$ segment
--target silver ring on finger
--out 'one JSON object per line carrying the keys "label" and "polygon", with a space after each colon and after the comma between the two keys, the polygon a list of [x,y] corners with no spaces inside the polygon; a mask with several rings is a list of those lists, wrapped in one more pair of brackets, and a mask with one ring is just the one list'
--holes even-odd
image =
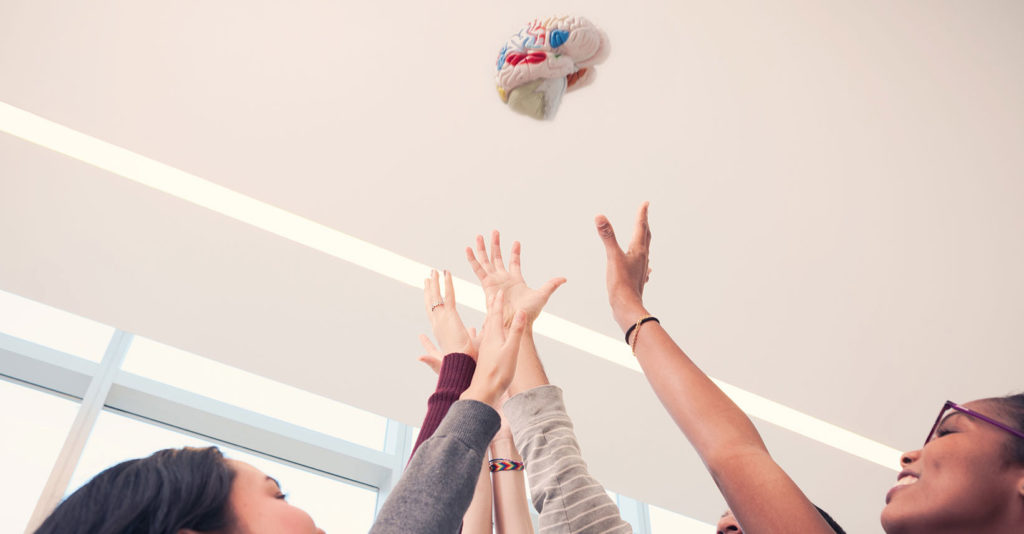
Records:
{"label": "silver ring on finger", "polygon": [[441,306],[445,303],[442,301],[434,301],[431,306],[430,311],[434,311],[436,308]]}

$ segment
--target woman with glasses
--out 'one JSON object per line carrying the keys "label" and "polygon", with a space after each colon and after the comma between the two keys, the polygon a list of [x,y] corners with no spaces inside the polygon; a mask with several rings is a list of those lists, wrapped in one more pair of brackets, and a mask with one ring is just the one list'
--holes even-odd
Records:
{"label": "woman with glasses", "polygon": [[[831,529],[804,494],[770,456],[756,429],[744,413],[690,360],[643,305],[642,292],[650,273],[648,262],[651,234],[647,218],[648,203],[640,208],[628,252],[620,249],[610,222],[602,215],[594,220],[607,253],[606,281],[612,312],[659,399],[698,452],[745,532],[832,533]],[[922,448],[903,454],[896,485],[888,492],[881,520],[887,534],[922,533],[1024,533],[1024,394],[973,401],[963,405],[947,402]]]}

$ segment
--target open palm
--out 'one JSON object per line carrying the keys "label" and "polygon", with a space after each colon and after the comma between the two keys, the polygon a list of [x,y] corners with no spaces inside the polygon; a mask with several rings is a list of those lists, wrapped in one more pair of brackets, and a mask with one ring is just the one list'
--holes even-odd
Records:
{"label": "open palm", "polygon": [[482,235],[476,236],[476,249],[467,246],[466,253],[467,259],[489,299],[501,289],[504,295],[504,324],[508,325],[512,318],[513,310],[521,310],[525,313],[528,324],[535,320],[554,291],[567,280],[563,277],[553,278],[537,289],[529,288],[522,275],[520,257],[521,246],[519,242],[513,242],[510,260],[507,270],[502,257],[499,233],[495,230],[492,234],[491,250],[489,255]]}

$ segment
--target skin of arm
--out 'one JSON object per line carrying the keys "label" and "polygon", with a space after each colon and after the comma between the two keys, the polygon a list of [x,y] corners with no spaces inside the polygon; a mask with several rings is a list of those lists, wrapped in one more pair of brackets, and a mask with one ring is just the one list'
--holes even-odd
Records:
{"label": "skin of arm", "polygon": [[[457,313],[454,289],[450,272],[445,271],[445,297],[442,301],[438,273],[433,269],[430,278],[424,280],[424,306],[434,334],[441,349],[436,348],[427,336],[420,335],[420,342],[429,354],[418,358],[437,373],[442,374],[444,358],[451,358],[459,356],[456,352],[461,352],[475,359],[481,343],[481,339],[472,328],[466,329]],[[491,491],[489,465],[485,457],[471,503],[463,519],[463,533],[468,534],[483,534],[492,532]],[[430,437],[427,425],[424,425],[416,446]],[[462,394],[465,390],[451,392],[457,396]],[[428,411],[428,421],[432,412]],[[447,384],[442,375],[441,380]],[[442,409],[433,406],[432,409]],[[447,411],[447,405],[442,410]]]}
{"label": "skin of arm", "polygon": [[[622,520],[615,505],[599,482],[590,475],[579,449],[569,417],[564,410],[559,389],[551,386],[541,363],[533,336],[532,324],[555,289],[565,282],[565,278],[554,278],[536,290],[527,287],[521,272],[521,245],[517,242],[512,245],[508,271],[504,266],[501,254],[499,233],[495,231],[492,235],[490,257],[487,252],[482,235],[476,238],[476,251],[467,247],[467,258],[487,293],[502,290],[508,295],[507,307],[524,311],[528,319],[519,345],[517,371],[508,392],[513,397],[506,405],[516,442],[522,439],[522,451],[527,460],[527,468],[537,475],[529,477],[535,506],[540,515],[540,529],[577,534],[633,532],[630,525]],[[510,473],[494,473],[493,480]],[[504,489],[494,484],[496,495]],[[517,534],[526,530],[509,530],[505,532]],[[523,490],[516,488],[517,495],[523,495]],[[529,521],[529,517],[520,515],[523,521]]]}
{"label": "skin of arm", "polygon": [[[495,530],[497,534],[533,534],[533,528],[526,496],[526,484],[523,471],[499,471],[492,474],[490,479],[494,494]],[[523,458],[515,447],[511,431],[503,417],[502,426],[490,444],[490,455],[491,459],[502,458],[522,462]]]}
{"label": "skin of arm", "polygon": [[441,297],[438,272],[432,269],[430,277],[424,280],[424,308],[433,333],[442,349],[435,347],[428,337],[421,334],[420,341],[428,353],[418,359],[430,367],[439,377],[437,388],[428,400],[428,409],[411,457],[422,443],[432,435],[452,404],[467,389],[473,373],[479,345],[479,340],[474,329],[466,329],[457,311],[455,295],[450,272],[445,272],[446,291],[443,301]]}
{"label": "skin of arm", "polygon": [[564,277],[554,277],[538,289],[527,287],[521,271],[521,246],[519,242],[513,242],[508,269],[504,265],[501,249],[499,232],[493,231],[491,237],[491,249],[489,255],[482,235],[476,236],[476,249],[467,246],[466,253],[468,262],[481,283],[486,295],[490,296],[500,290],[504,292],[506,298],[504,316],[507,322],[511,317],[512,309],[521,310],[526,314],[525,330],[520,345],[515,377],[508,391],[510,396],[535,387],[549,383],[539,358],[533,336],[532,325],[555,290],[567,281]]}
{"label": "skin of arm", "polygon": [[[804,494],[771,457],[758,432],[746,414],[703,373],[678,346],[659,323],[650,320],[634,331],[637,358],[656,395],[699,454],[745,532],[804,532],[829,534],[833,532]],[[620,249],[611,225],[606,217],[600,215],[594,220],[607,252],[607,287],[614,318],[624,332],[639,319],[649,314],[642,302],[642,292],[650,273],[648,262],[651,234],[648,223],[648,204],[644,203],[639,210],[632,240],[626,253]]]}
{"label": "skin of arm", "polygon": [[471,503],[463,518],[462,534],[489,534],[493,532],[491,504],[492,500],[491,481],[488,460],[485,456]]}

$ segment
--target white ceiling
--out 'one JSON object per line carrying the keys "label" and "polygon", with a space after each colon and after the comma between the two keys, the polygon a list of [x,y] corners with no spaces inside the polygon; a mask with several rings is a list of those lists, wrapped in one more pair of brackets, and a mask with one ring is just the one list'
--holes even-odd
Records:
{"label": "white ceiling", "polygon": [[[595,331],[619,337],[604,298],[602,247],[592,227],[593,215],[605,212],[626,236],[637,205],[649,198],[654,239],[648,306],[710,375],[901,450],[919,446],[941,402],[1018,392],[1024,372],[1019,326],[1024,318],[1024,52],[1024,4],[1017,2],[777,2],[771,3],[522,1],[513,6],[491,2],[88,2],[5,0],[0,4],[0,100],[431,266],[473,279],[461,252],[474,236],[494,228],[523,243],[527,281],[567,276],[547,311]],[[420,290],[8,135],[0,137],[0,288],[413,424],[420,421],[433,378],[418,362],[417,334],[427,331]],[[637,373],[543,337],[538,342],[551,379],[563,387],[592,471],[613,490],[713,523],[724,505],[699,461]],[[496,50],[525,20],[555,12],[582,14],[607,30],[613,50],[593,86],[567,96],[555,121],[543,124],[505,110],[492,84]],[[771,450],[808,494],[852,531],[881,532],[876,518],[894,472],[769,424],[758,423]]]}

